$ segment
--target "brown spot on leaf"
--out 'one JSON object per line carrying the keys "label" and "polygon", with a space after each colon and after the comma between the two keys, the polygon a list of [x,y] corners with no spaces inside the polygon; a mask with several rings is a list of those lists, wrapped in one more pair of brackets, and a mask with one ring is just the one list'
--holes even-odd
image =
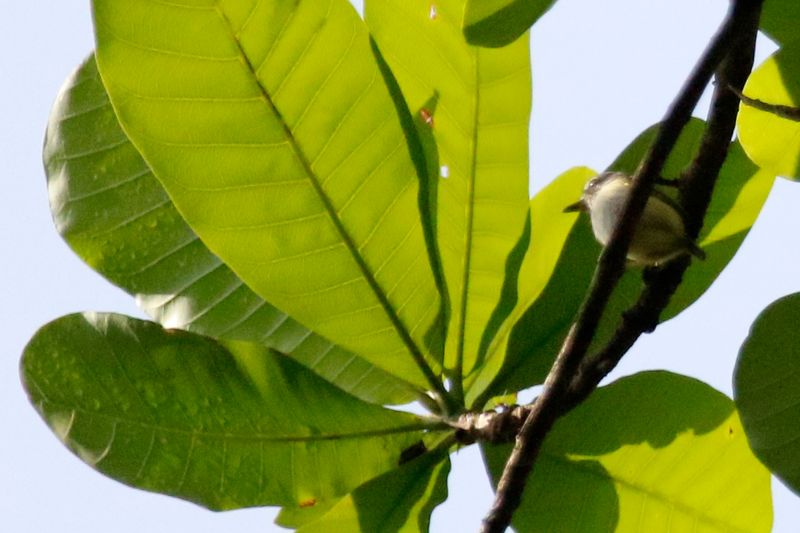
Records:
{"label": "brown spot on leaf", "polygon": [[302,508],[308,508],[312,507],[316,505],[317,501],[315,498],[309,498],[311,499],[304,500],[300,502],[299,503],[299,507]]}
{"label": "brown spot on leaf", "polygon": [[420,116],[427,125],[432,128],[434,127],[434,123],[433,114],[429,110],[425,108],[421,108],[419,112]]}

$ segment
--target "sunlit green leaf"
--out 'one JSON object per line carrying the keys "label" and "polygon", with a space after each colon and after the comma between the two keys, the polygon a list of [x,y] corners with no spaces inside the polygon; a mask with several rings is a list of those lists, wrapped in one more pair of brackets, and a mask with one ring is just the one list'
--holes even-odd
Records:
{"label": "sunlit green leaf", "polygon": [[800,3],[795,0],[766,0],[763,5],[760,23],[760,28],[781,45],[800,39],[800,34],[798,34],[798,27],[800,27]]}
{"label": "sunlit green leaf", "polygon": [[139,488],[177,496],[217,510],[262,505],[298,506],[341,496],[366,481],[397,466],[404,449],[419,441],[429,423],[413,415],[391,411],[356,399],[328,383],[290,359],[253,342],[227,341],[223,345],[209,338],[118,315],[72,314],[44,326],[26,347],[22,364],[23,380],[33,405],[58,437],[85,462],[114,479]]}
{"label": "sunlit green leaf", "polygon": [[[770,532],[772,517],[769,472],[757,461],[750,450],[732,401],[710,387],[694,379],[665,372],[646,372],[622,379],[598,390],[582,405],[558,422],[546,441],[523,496],[522,505],[515,514],[513,524],[517,532],[580,533],[663,531],[748,532]],[[511,447],[483,447],[490,472],[496,483]]]}
{"label": "sunlit green leaf", "polygon": [[427,352],[424,339],[437,318],[439,297],[427,256],[418,207],[418,180],[393,104],[375,61],[364,24],[346,0],[309,0],[302,2],[233,0],[222,3],[198,0],[179,3],[150,0],[94,0],[98,67],[122,126],[164,186],[183,217],[213,253],[220,257],[251,289],[302,324],[382,368],[420,386],[435,387],[440,355]]}
{"label": "sunlit green leaf", "polygon": [[361,532],[370,533],[427,533],[432,511],[447,498],[447,477],[450,467],[450,462],[446,452],[426,454],[396,469],[366,483],[341,500],[321,518],[299,528],[299,533]]}
{"label": "sunlit green leaf", "polygon": [[[758,165],[778,175],[796,179],[800,178],[800,122],[782,118],[772,113],[754,108],[743,103],[740,107],[737,123],[741,142],[749,157]],[[782,48],[761,64],[750,76],[743,91],[746,96],[771,104],[800,107],[800,41],[792,45]],[[793,31],[797,32],[796,24]]]}
{"label": "sunlit green leaf", "polygon": [[765,309],[755,322],[740,352],[734,377],[734,395],[750,445],[757,457],[793,491],[800,494],[800,396],[800,303],[800,292],[778,300]]}
{"label": "sunlit green leaf", "polygon": [[508,320],[510,316],[517,307],[519,296],[518,284],[521,267],[531,244],[531,218],[529,212],[522,232],[519,237],[517,242],[507,258],[505,268],[505,277],[498,302],[484,331],[478,353],[476,366],[479,370],[486,359],[486,355],[498,338],[498,332],[505,326],[506,328],[513,324],[514,318]]}
{"label": "sunlit green leaf", "polygon": [[409,108],[423,118],[435,145],[426,153],[438,183],[438,240],[450,301],[450,314],[445,361],[448,368],[462,367],[465,374],[475,365],[482,336],[497,304],[505,273],[505,262],[524,225],[528,200],[528,126],[531,102],[530,59],[527,38],[501,50],[488,50],[467,45],[461,30],[460,18],[464,8],[463,0],[367,0],[365,7],[366,20],[381,53],[395,75]]}
{"label": "sunlit green leaf", "polygon": [[[518,276],[516,304],[508,320],[488,349],[487,362],[471,383],[467,397],[469,405],[485,391],[504,364],[510,366],[519,362],[512,359],[518,355],[523,357],[525,339],[534,339],[555,345],[561,341],[560,330],[572,316],[583,297],[598,248],[595,244],[587,224],[575,226],[579,216],[573,213],[562,213],[565,207],[579,198],[586,181],[597,173],[587,167],[576,167],[558,177],[534,197],[530,203],[530,242]],[[519,337],[511,335],[512,328],[521,323],[522,316],[531,317],[525,324],[526,332]],[[550,358],[542,358],[541,367],[533,373],[538,376],[546,372],[550,362]],[[492,395],[520,389],[503,386],[492,389]],[[534,312],[531,304],[538,301],[542,303]],[[577,232],[582,232],[582,238],[572,237]],[[543,353],[554,353],[542,346]],[[556,272],[572,274],[559,277]]]}
{"label": "sunlit green leaf", "polygon": [[348,392],[377,403],[406,403],[416,396],[410,386],[351,353],[313,333],[256,295],[223,263],[206,248],[184,221],[149,168],[120,128],[98,73],[93,55],[67,79],[51,114],[44,145],[44,159],[53,214],[57,229],[78,255],[102,275],[131,294],[149,315],[167,327],[180,328],[215,337],[257,341],[290,355]]}
{"label": "sunlit green leaf", "polygon": [[[538,194],[549,197],[541,215],[537,216],[534,197],[531,217],[540,216],[539,230],[552,239],[552,248],[537,247],[533,241],[519,275],[519,300],[513,317],[519,316],[506,335],[501,335],[488,357],[487,367],[471,387],[468,398],[484,400],[495,395],[528,387],[542,382],[576,314],[592,276],[600,249],[593,236],[587,217],[559,213],[562,208],[580,198],[581,178],[590,175],[589,171],[574,170],[560,177]],[[737,142],[733,142],[720,174],[699,241],[707,256],[705,261],[693,261],[676,293],[661,317],[662,321],[677,315],[702,296],[733,257],[760,212],[774,181],[773,174],[752,165]],[[630,268],[621,279],[607,307],[593,342],[593,348],[602,346],[617,328],[622,313],[637,300],[643,286],[641,269]],[[689,163],[699,144],[704,125],[702,121],[695,119],[688,125],[664,168],[664,178],[676,179]],[[645,153],[656,129],[650,128],[631,143],[609,168],[633,173]],[[528,271],[540,261],[547,267],[539,275]],[[502,367],[493,382],[487,389],[487,381],[497,374],[496,367]],[[534,221],[532,239],[537,239],[537,225]]]}
{"label": "sunlit green leaf", "polygon": [[302,526],[318,519],[327,513],[341,499],[333,499],[324,502],[308,501],[301,506],[283,507],[274,520],[275,524],[288,529],[298,529]]}
{"label": "sunlit green leaf", "polygon": [[463,23],[463,30],[466,37],[469,42],[476,45],[491,47],[498,47],[505,46],[517,39],[525,32],[554,4],[556,0],[467,0]]}

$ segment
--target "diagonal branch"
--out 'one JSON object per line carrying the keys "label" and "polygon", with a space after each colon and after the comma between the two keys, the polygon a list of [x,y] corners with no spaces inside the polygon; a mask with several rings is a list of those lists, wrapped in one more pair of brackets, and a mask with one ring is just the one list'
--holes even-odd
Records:
{"label": "diagonal branch", "polygon": [[[757,14],[751,14],[750,29],[733,48],[717,74],[717,83],[712,97],[707,126],[697,155],[681,181],[681,204],[686,214],[686,224],[689,235],[693,240],[698,235],[720,170],[724,162],[736,122],[736,116],[739,103],[737,97],[752,68],[757,26]],[[571,403],[576,405],[585,399],[605,376],[612,370],[641,334],[653,330],[658,322],[659,317],[677,288],[689,263],[688,257],[669,264],[662,269],[654,271],[646,279],[645,288],[635,305],[623,317],[623,321],[608,344],[594,357],[582,363],[572,381],[570,388]]]}
{"label": "diagonal branch", "polygon": [[[739,103],[736,94],[743,86],[752,68],[759,13],[755,11],[748,14],[748,24],[740,39],[731,49],[730,53],[719,69],[706,127],[698,153],[680,181],[680,201],[686,215],[685,220],[689,237],[694,240],[698,235],[714,189],[719,172],[724,162],[734,129]],[[571,384],[571,403],[576,405],[585,399],[608,372],[612,370],[641,334],[655,328],[663,311],[676,290],[689,263],[688,258],[682,258],[667,265],[661,269],[652,271],[645,278],[646,285],[636,304],[623,316],[623,320],[610,341],[598,354],[582,363]]]}
{"label": "diagonal branch", "polygon": [[[665,285],[660,291],[653,291],[650,283],[642,296],[644,311],[637,320],[625,319],[621,328],[634,326],[631,331],[612,339],[613,349],[606,349],[587,366],[582,364],[604,309],[616,284],[624,271],[626,254],[637,222],[659,173],[711,77],[733,49],[737,51],[725,64],[724,71],[733,70],[737,64],[748,75],[752,65],[752,50],[748,61],[740,56],[743,49],[753,47],[762,0],[734,0],[726,18],[668,111],[651,148],[634,177],[631,193],[613,237],[601,255],[587,296],[546,380],[543,391],[532,407],[517,437],[516,444],[498,484],[495,503],[483,523],[482,533],[503,533],[510,523],[512,514],[519,505],[526,482],[545,437],[557,419],[583,400],[612,368],[643,331],[651,329],[680,281],[689,260],[676,261],[661,271],[667,278],[662,282],[654,281],[656,286]],[[693,237],[699,232],[719,167],[713,168],[717,159],[724,161],[733,126],[724,134],[729,121],[735,122],[735,108],[730,118],[721,96],[718,92],[711,112],[717,124],[710,124],[701,149],[681,188],[681,198],[687,205],[692,221],[687,223],[687,229]],[[710,150],[721,143],[724,139],[725,150]]]}

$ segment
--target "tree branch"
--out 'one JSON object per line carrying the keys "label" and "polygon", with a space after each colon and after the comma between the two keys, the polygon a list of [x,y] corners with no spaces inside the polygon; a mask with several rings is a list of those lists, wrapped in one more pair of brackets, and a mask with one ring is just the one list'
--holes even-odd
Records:
{"label": "tree branch", "polygon": [[[611,369],[642,332],[652,328],[678,284],[688,263],[686,258],[657,272],[655,276],[666,275],[666,279],[649,284],[641,299],[642,309],[623,319],[623,327],[635,326],[639,333],[615,336],[609,344],[614,344],[613,350],[592,359],[594,363],[579,371],[604,309],[625,267],[625,257],[637,222],[663,165],[715,70],[720,66],[731,48],[740,49],[739,42],[754,40],[762,0],[734,0],[725,20],[667,113],[651,148],[634,177],[630,196],[614,234],[601,255],[588,294],[545,382],[543,391],[533,405],[517,437],[515,446],[498,484],[495,503],[483,523],[482,533],[503,533],[510,523],[512,514],[519,505],[526,482],[545,437],[557,419],[584,399]],[[689,200],[686,195],[705,192],[701,184],[708,188],[704,208],[701,201],[689,201],[689,205],[697,204],[690,213],[697,221],[687,227],[693,237],[699,232],[718,169],[704,167],[720,157],[700,153],[686,177],[686,184],[682,186],[681,199]],[[725,139],[725,148],[720,155],[723,161],[732,132],[732,126]],[[720,125],[714,128],[721,136],[723,122],[720,118]],[[716,146],[706,138],[702,146]],[[733,57],[727,64],[739,63]]]}
{"label": "tree branch", "polygon": [[[743,87],[752,68],[759,13],[750,13],[749,27],[731,51],[719,70],[708,118],[708,123],[697,155],[680,181],[680,202],[686,214],[687,234],[694,240],[698,235],[712,196],[719,172],[724,162],[734,129],[738,108],[737,92]],[[689,264],[689,259],[684,257],[650,273],[645,278],[645,288],[636,304],[624,314],[623,321],[608,344],[595,356],[583,362],[572,382],[570,403],[576,405],[585,399],[614,367],[642,333],[652,331],[658,323],[660,315],[677,289]]]}
{"label": "tree branch", "polygon": [[478,441],[494,443],[507,443],[513,441],[530,411],[531,406],[510,405],[501,407],[497,409],[476,413],[467,412],[462,414],[456,419],[448,422],[450,426],[456,430],[454,434],[456,442],[462,445],[468,445]]}

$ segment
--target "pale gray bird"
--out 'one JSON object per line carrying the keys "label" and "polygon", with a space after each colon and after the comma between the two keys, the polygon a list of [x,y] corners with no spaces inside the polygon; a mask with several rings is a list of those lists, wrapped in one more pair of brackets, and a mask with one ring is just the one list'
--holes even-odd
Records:
{"label": "pale gray bird", "polygon": [[[651,193],[633,236],[627,255],[628,260],[638,265],[647,266],[657,266],[684,254],[690,254],[700,259],[705,259],[705,254],[686,234],[683,211],[675,202],[661,191],[654,189]],[[608,243],[630,193],[633,178],[621,172],[607,171],[593,178],[586,184],[580,201],[565,208],[564,212],[577,211],[585,211],[589,213],[593,232],[597,240],[604,246]]]}

